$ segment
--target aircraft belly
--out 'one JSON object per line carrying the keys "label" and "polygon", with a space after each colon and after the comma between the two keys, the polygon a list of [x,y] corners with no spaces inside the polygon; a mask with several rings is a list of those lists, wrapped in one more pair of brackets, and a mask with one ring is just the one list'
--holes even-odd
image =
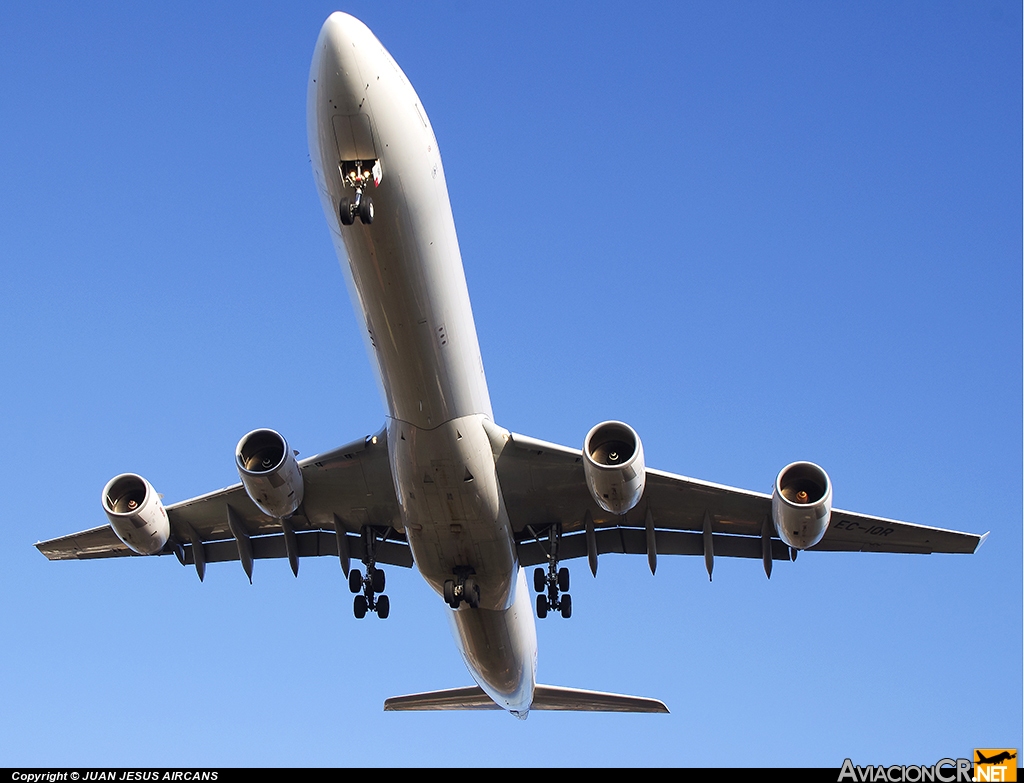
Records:
{"label": "aircraft belly", "polygon": [[532,608],[524,572],[517,568],[517,574],[514,603],[506,609],[497,611],[462,607],[447,612],[453,635],[464,661],[478,684],[497,704],[524,717],[532,702],[536,679],[536,629],[533,621]]}
{"label": "aircraft belly", "polygon": [[[457,417],[477,413],[492,415],[465,277],[441,161],[433,133],[416,93],[398,67],[371,34],[368,40],[354,39],[349,47],[323,43],[311,73],[310,142],[324,211],[349,283],[354,304],[364,316],[368,349],[379,370],[389,415],[427,429]],[[372,150],[379,155],[382,175],[378,186],[366,188],[375,210],[373,224],[340,225],[338,203],[354,194],[342,179],[339,163],[343,155]]]}
{"label": "aircraft belly", "polygon": [[[388,452],[400,513],[417,568],[434,590],[443,595],[446,580],[472,578],[480,592],[476,609],[465,603],[450,613],[454,637],[475,680],[500,705],[525,717],[533,697],[536,660],[536,636],[529,593],[518,565],[516,548],[484,423],[493,416],[442,164],[433,131],[418,96],[397,64],[365,26],[342,14],[334,14],[322,28],[310,74],[307,121],[312,163],[324,213],[358,313],[362,314],[368,351],[375,364],[388,411]],[[365,155],[375,155],[374,184],[364,184],[361,196],[373,199],[372,221],[341,219],[338,206],[356,195],[351,172],[367,170]]]}
{"label": "aircraft belly", "polygon": [[497,477],[491,445],[483,426],[484,417],[478,414],[454,420],[429,430],[419,429],[406,422],[392,419],[389,423],[388,442],[393,474],[406,533],[418,570],[438,594],[443,594],[444,582],[459,576],[473,576],[480,589],[480,607],[505,610],[513,598],[512,581],[517,565],[515,544]]}

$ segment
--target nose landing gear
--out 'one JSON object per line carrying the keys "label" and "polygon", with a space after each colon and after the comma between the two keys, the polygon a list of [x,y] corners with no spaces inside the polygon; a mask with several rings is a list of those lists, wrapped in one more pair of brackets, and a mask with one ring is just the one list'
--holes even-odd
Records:
{"label": "nose landing gear", "polygon": [[369,196],[364,196],[361,189],[356,189],[354,199],[345,198],[340,201],[339,214],[342,224],[347,225],[353,225],[357,215],[362,223],[368,225],[372,223],[374,215],[374,210],[372,200]]}
{"label": "nose landing gear", "polygon": [[372,180],[375,186],[379,184],[381,177],[380,161],[376,160],[371,162],[357,161],[342,161],[340,167],[343,183],[354,190],[354,197],[341,199],[339,207],[339,215],[342,225],[353,225],[357,216],[363,224],[368,225],[372,223],[374,216],[374,209],[372,199],[363,192]]}

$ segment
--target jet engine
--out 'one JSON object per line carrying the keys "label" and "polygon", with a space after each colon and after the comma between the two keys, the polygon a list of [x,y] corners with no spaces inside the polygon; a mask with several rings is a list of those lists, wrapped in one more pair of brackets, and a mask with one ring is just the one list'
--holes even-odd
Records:
{"label": "jet engine", "polygon": [[102,504],[112,528],[120,540],[137,554],[155,554],[161,551],[170,537],[170,527],[168,517],[160,499],[150,483],[139,475],[128,473],[116,476],[107,483],[102,492]]}
{"label": "jet engine", "polygon": [[776,480],[772,500],[772,514],[775,528],[780,538],[788,545],[796,549],[807,549],[818,543],[824,535],[829,523],[832,506],[832,487],[829,477],[821,467],[811,462],[795,462],[785,467],[779,474]]}
{"label": "jet engine", "polygon": [[297,510],[303,499],[303,485],[302,476],[294,455],[283,436],[271,429],[258,429],[247,434],[240,440],[236,449],[236,464],[241,480],[248,495],[261,511],[271,517],[282,519],[289,517]]}
{"label": "jet engine", "polygon": [[631,427],[621,422],[608,421],[599,424],[590,430],[585,439],[583,449],[585,475],[588,488],[595,501],[606,511],[620,515],[624,514],[637,505],[645,489],[645,465],[642,445],[639,436]]}

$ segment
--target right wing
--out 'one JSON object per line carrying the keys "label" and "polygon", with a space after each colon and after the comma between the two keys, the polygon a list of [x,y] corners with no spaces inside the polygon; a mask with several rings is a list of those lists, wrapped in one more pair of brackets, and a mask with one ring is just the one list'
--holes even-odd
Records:
{"label": "right wing", "polygon": [[[383,539],[375,542],[374,553],[377,562],[411,568],[412,556],[404,535],[387,452],[385,431],[299,462],[304,486],[304,500],[298,512],[289,519],[295,534],[299,557],[347,554],[360,560],[367,554],[362,532],[369,529]],[[203,563],[240,560],[240,547],[228,524],[229,507],[248,535],[253,559],[286,558],[285,532],[280,522],[263,514],[250,499],[240,483],[166,507],[172,539],[160,554],[176,553],[183,564],[196,564],[201,575]],[[86,559],[134,555],[107,524],[103,526],[38,543],[37,547],[49,560]],[[203,548],[198,564],[195,549],[198,545]]]}
{"label": "right wing", "polygon": [[[763,559],[768,570],[771,561],[792,560],[795,554],[778,536],[771,521],[772,495],[695,479],[647,468],[646,487],[640,503],[626,514],[618,516],[599,508],[587,489],[581,451],[513,433],[500,433],[496,428],[492,437],[497,442],[507,437],[497,459],[498,473],[511,524],[516,533],[521,566],[544,564],[548,558],[547,530],[559,529],[558,558],[564,560],[613,553],[647,555],[653,569],[656,555],[704,555],[710,569],[713,556]],[[921,553],[973,553],[987,536],[959,532],[833,509],[826,535],[808,551],[847,551]],[[587,531],[586,518],[592,520],[591,533]]]}

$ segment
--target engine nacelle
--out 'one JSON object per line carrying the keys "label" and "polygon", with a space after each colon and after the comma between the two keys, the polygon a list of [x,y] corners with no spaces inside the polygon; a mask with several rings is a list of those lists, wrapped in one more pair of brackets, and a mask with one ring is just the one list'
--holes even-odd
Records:
{"label": "engine nacelle", "polygon": [[127,473],[116,476],[110,480],[103,489],[101,502],[112,528],[120,540],[136,553],[148,555],[160,552],[170,538],[170,527],[168,517],[160,499],[150,483],[139,475]]}
{"label": "engine nacelle", "polygon": [[779,536],[787,545],[796,549],[807,549],[818,543],[824,535],[829,523],[832,506],[832,487],[829,477],[821,467],[811,462],[795,462],[784,468],[776,479],[772,500],[772,513],[774,525]]}
{"label": "engine nacelle", "polygon": [[261,511],[271,517],[281,519],[289,517],[297,510],[303,499],[303,485],[302,476],[294,455],[283,436],[271,429],[258,429],[247,434],[240,440],[236,449],[236,464],[241,480],[248,495]]}
{"label": "engine nacelle", "polygon": [[624,514],[637,505],[645,489],[645,465],[642,444],[638,435],[630,426],[618,421],[607,421],[597,425],[588,432],[583,445],[584,471],[588,488],[595,501],[606,511],[620,515]]}

